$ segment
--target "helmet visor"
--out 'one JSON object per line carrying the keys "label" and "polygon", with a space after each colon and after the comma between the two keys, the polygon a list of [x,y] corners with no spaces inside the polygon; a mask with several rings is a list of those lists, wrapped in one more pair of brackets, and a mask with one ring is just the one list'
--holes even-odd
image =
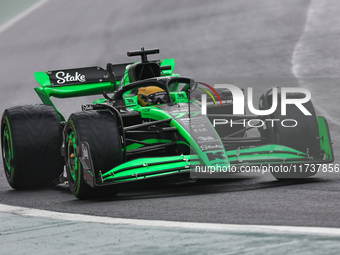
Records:
{"label": "helmet visor", "polygon": [[166,101],[167,97],[166,92],[158,92],[154,93],[146,97],[145,97],[144,101],[148,103],[148,105],[158,104],[162,104],[166,103],[167,99]]}

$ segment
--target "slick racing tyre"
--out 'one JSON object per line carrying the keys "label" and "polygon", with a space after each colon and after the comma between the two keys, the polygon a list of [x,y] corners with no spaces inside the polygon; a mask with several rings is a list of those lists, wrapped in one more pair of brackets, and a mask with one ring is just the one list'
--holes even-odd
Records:
{"label": "slick racing tyre", "polygon": [[[272,138],[275,142],[277,144],[283,145],[309,154],[311,157],[316,158],[320,157],[320,143],[318,139],[319,135],[318,124],[316,114],[311,100],[302,105],[312,114],[310,115],[305,115],[294,104],[286,104],[286,116],[281,116],[281,96],[279,93],[277,110],[271,115],[271,119],[276,119],[280,120],[275,123],[273,128],[268,123],[267,126]],[[271,172],[276,179],[287,179],[306,178],[315,175],[317,171],[306,171],[306,166],[302,163],[297,163],[295,168],[300,170],[293,173]],[[300,93],[289,93],[286,98],[293,99],[304,98],[305,95]],[[270,94],[267,99],[267,103],[270,109],[272,99]],[[279,124],[282,120],[286,120],[287,125],[295,127],[286,127],[280,124]]]}
{"label": "slick racing tyre", "polygon": [[2,116],[1,123],[1,135],[2,157],[6,178],[11,187],[15,189],[21,189],[34,188],[52,185],[54,179],[58,177],[63,171],[64,164],[60,149],[62,145],[62,131],[59,119],[56,111],[52,106],[42,105],[28,105],[24,106],[16,106],[5,110]]}
{"label": "slick racing tyre", "polygon": [[116,121],[113,115],[108,112],[90,111],[83,111],[85,112],[73,113],[68,120],[65,130],[65,160],[69,185],[72,192],[78,199],[87,199],[108,196],[114,196],[117,192],[112,186],[98,187],[91,188],[84,178],[84,169],[80,159],[80,142],[83,141],[89,144],[91,156],[95,173],[95,178],[99,179],[99,170],[104,173],[118,165],[122,162],[121,140]]}

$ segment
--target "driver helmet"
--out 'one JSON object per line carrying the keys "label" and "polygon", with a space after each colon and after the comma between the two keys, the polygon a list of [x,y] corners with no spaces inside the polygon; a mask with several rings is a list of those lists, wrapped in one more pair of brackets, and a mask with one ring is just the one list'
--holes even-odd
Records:
{"label": "driver helmet", "polygon": [[147,106],[166,103],[166,92],[162,89],[156,86],[150,86],[146,87],[143,87],[138,90],[138,103],[142,106]]}

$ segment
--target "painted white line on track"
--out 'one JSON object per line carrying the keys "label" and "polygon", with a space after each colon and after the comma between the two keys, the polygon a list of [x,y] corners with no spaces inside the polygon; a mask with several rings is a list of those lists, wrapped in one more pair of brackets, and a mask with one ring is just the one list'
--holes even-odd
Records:
{"label": "painted white line on track", "polygon": [[[332,1],[336,1],[338,0],[319,1],[315,0],[311,0],[309,4],[307,12],[305,25],[302,33],[294,48],[292,56],[292,66],[291,70],[294,76],[299,80],[300,86],[305,87],[306,84],[303,84],[303,78],[312,78],[304,75],[303,71],[306,67],[299,62],[299,57],[301,53],[307,55],[310,50],[306,44],[306,39],[307,35],[313,31],[318,30],[322,30],[320,26],[322,24],[329,26],[327,21],[319,17],[322,12],[328,13],[326,6],[332,6]],[[340,127],[340,122],[333,117],[328,110],[321,109],[316,102],[314,106],[319,114],[323,116],[327,119],[327,122],[332,123]],[[315,74],[317,78],[318,74]],[[307,89],[310,89],[307,85]],[[311,60],[313,59],[311,56]],[[332,14],[329,15],[332,16]]]}
{"label": "painted white line on track", "polygon": [[209,231],[221,231],[243,233],[247,234],[251,233],[270,234],[288,234],[311,235],[334,236],[340,236],[340,228],[311,227],[289,226],[259,225],[247,225],[229,224],[207,223],[186,222],[170,221],[148,220],[116,218],[97,216],[85,215],[79,214],[65,213],[43,210],[0,204],[0,212],[24,216],[47,218],[70,221],[77,222],[82,222],[115,225],[126,225],[137,226],[154,227],[177,228],[192,230]]}
{"label": "painted white line on track", "polygon": [[298,53],[303,47],[302,42],[305,36],[307,29],[309,29],[309,26],[310,20],[313,14],[312,1],[314,0],[311,0],[311,2],[309,4],[306,17],[306,21],[301,35],[294,48],[292,56],[292,62],[291,60],[292,66],[292,68],[291,68],[293,75],[297,78],[302,78],[299,73],[299,70],[301,67],[298,60]]}
{"label": "painted white line on track", "polygon": [[39,1],[27,9],[17,15],[6,22],[2,25],[0,27],[0,33],[4,32],[5,31],[24,18],[29,15],[36,10],[48,2],[50,0],[41,0]]}

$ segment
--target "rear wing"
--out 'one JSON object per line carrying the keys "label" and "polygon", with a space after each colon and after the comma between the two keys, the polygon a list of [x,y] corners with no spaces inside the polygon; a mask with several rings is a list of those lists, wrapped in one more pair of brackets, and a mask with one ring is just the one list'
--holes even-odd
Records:
{"label": "rear wing", "polygon": [[[38,72],[34,73],[35,78],[41,86],[34,89],[44,104],[53,106],[57,110],[60,120],[64,121],[65,119],[51,101],[50,97],[61,98],[80,97],[82,96],[97,95],[105,93],[112,93],[116,91],[118,86],[125,85],[130,82],[127,76],[128,70],[132,63],[112,64],[108,63],[106,69],[97,66],[71,69],[56,70],[43,72]],[[158,61],[162,71],[162,76],[171,75],[175,65],[174,59],[165,59]]]}
{"label": "rear wing", "polygon": [[[44,104],[55,107],[50,98],[50,97],[63,98],[86,96],[93,95],[102,94],[103,92],[110,93],[114,92],[124,74],[126,66],[131,63],[124,64],[120,64],[116,65],[108,64],[106,70],[98,66],[73,69],[68,69],[34,73],[36,81],[42,86],[34,89]],[[58,113],[60,120],[64,122],[64,118],[58,110],[56,109]]]}
{"label": "rear wing", "polygon": [[[45,87],[49,86],[56,87],[60,86],[77,85],[81,85],[93,83],[101,83],[110,82],[110,75],[109,71],[104,69],[100,67],[95,66],[93,67],[88,67],[72,69],[57,70],[53,71],[41,72],[37,72],[34,74],[37,81],[41,86]],[[114,75],[117,81],[119,81],[123,78],[126,67],[133,63],[126,63],[122,64],[117,64],[115,65],[109,64]]]}

